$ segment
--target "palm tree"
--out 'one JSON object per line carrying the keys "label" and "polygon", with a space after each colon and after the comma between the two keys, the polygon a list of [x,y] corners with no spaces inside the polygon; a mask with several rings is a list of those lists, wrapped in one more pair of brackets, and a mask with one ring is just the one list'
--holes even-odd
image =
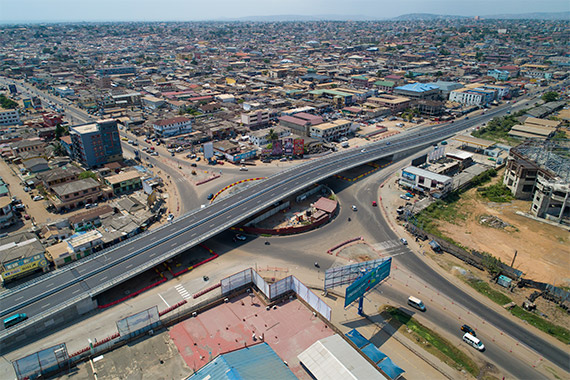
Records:
{"label": "palm tree", "polygon": [[273,128],[271,128],[268,133],[267,136],[268,140],[270,141],[274,141],[278,139],[279,137],[277,133],[275,132]]}

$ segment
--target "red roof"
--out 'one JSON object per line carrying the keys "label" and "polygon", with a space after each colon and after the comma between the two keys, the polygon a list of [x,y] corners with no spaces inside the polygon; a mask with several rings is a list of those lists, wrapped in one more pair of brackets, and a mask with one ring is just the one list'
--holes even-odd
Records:
{"label": "red roof", "polygon": [[169,125],[171,124],[182,123],[190,121],[191,120],[185,117],[177,117],[175,118],[167,119],[154,122],[154,125],[161,126]]}
{"label": "red roof", "polygon": [[301,119],[310,121],[312,125],[315,125],[323,123],[323,121],[322,117],[303,112],[295,113],[295,117]]}
{"label": "red roof", "polygon": [[329,199],[329,198],[322,197],[314,204],[314,208],[318,210],[321,210],[327,213],[332,214],[335,210],[337,206],[337,201]]}
{"label": "red roof", "polygon": [[279,120],[302,126],[305,126],[308,122],[309,121],[305,120],[291,116],[286,115],[284,116],[279,117]]}

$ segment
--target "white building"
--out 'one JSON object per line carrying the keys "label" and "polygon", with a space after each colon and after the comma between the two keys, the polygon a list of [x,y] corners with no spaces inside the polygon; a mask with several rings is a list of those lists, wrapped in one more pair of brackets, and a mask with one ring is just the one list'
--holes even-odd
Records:
{"label": "white building", "polygon": [[472,92],[467,89],[459,89],[450,92],[449,97],[449,101],[467,105],[480,105],[483,100],[483,95],[479,93]]}
{"label": "white building", "polygon": [[6,109],[4,110],[0,110],[0,125],[19,125],[20,123],[20,119],[19,114],[17,110],[12,110]]}
{"label": "white building", "polygon": [[58,95],[63,97],[66,96],[74,95],[75,93],[73,89],[67,86],[57,86],[59,87],[55,87],[54,90]]}
{"label": "white building", "polygon": [[442,196],[446,194],[452,190],[452,186],[453,178],[439,174],[413,166],[410,166],[402,170],[401,178],[399,181],[399,185],[413,189],[422,191],[426,193],[438,194]]}
{"label": "white building", "polygon": [[348,120],[335,120],[331,122],[315,125],[311,125],[309,128],[309,135],[310,137],[325,141],[337,140],[339,138],[347,135],[351,129],[353,123]]}
{"label": "white building", "polygon": [[250,127],[257,127],[269,124],[270,116],[270,109],[264,109],[262,110],[257,110],[252,112],[241,114],[241,121],[244,126]]}
{"label": "white building", "polygon": [[263,147],[270,143],[268,138],[270,129],[272,129],[278,135],[278,140],[291,135],[291,131],[287,128],[277,126],[272,128],[268,128],[251,132],[249,135],[249,139],[251,143],[258,147]]}
{"label": "white building", "polygon": [[154,122],[152,126],[155,134],[163,138],[165,137],[169,137],[191,132],[192,130],[191,124],[191,120],[187,118],[183,117],[178,117],[170,119],[162,120]]}

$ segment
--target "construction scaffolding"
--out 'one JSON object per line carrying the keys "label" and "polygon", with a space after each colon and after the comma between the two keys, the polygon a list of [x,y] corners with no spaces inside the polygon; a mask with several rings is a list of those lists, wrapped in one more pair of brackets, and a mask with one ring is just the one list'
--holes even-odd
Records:
{"label": "construction scaffolding", "polygon": [[542,168],[551,172],[565,182],[570,181],[570,140],[549,140],[547,141],[528,141],[518,146],[511,149],[511,152],[521,156],[525,159],[532,161]]}

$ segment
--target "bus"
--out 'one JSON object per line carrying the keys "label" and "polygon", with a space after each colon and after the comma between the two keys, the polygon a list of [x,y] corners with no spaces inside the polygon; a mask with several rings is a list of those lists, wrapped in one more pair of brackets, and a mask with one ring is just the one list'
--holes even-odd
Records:
{"label": "bus", "polygon": [[4,328],[8,328],[17,324],[27,319],[28,318],[26,314],[24,313],[19,313],[21,314],[16,314],[7,318],[3,320]]}

